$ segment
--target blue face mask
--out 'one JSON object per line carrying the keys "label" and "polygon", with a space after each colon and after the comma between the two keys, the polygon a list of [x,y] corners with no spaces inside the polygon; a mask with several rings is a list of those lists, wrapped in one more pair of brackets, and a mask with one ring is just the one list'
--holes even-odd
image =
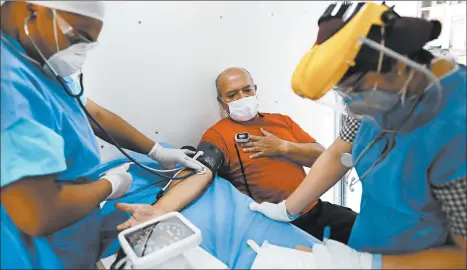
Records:
{"label": "blue face mask", "polygon": [[375,89],[358,92],[353,92],[349,94],[345,94],[344,99],[343,97],[347,109],[350,114],[361,117],[364,116],[375,118],[380,116],[390,111],[399,103],[401,99],[400,95],[396,92],[390,92],[376,88]]}

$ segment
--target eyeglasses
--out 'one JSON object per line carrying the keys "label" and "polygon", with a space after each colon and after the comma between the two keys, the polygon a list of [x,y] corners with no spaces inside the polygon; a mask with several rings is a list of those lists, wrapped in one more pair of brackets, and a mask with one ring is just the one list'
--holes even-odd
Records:
{"label": "eyeglasses", "polygon": [[[56,21],[62,33],[63,34],[68,38],[71,44],[72,45],[80,43],[93,43],[93,41],[92,41],[75,31],[72,26],[63,19],[56,11],[57,10],[53,10],[54,18]],[[55,24],[54,22],[54,26],[55,28]]]}

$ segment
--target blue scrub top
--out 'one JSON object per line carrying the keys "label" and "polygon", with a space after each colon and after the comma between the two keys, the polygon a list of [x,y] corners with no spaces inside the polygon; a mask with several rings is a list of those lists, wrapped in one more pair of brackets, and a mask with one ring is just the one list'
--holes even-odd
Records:
{"label": "blue scrub top", "polygon": [[[1,160],[1,188],[25,177],[56,174],[58,182],[63,183],[89,181],[86,177],[99,167],[100,156],[96,138],[84,113],[75,99],[69,97],[56,79],[47,77],[39,68],[19,54],[25,51],[16,40],[2,33],[1,50]],[[99,244],[100,209],[98,205],[93,212],[78,222],[48,237],[32,238],[17,229],[2,206],[1,210],[2,224],[2,247],[7,243],[10,248],[2,248],[2,257],[1,264],[2,268],[12,267],[17,268],[87,268],[94,267],[97,260]],[[66,77],[67,85],[76,94],[80,89],[79,84]]]}
{"label": "blue scrub top", "polygon": [[[362,192],[361,209],[353,228],[348,245],[360,251],[388,254],[398,254],[416,252],[447,243],[450,232],[448,221],[441,210],[441,205],[433,196],[430,186],[444,184],[466,175],[466,75],[465,68],[460,67],[440,78],[443,86],[442,109],[430,122],[411,132],[397,135],[395,147],[389,152],[388,156],[373,169],[362,182]],[[381,130],[373,121],[363,120],[353,145],[353,157],[355,161],[365,147],[371,143]],[[384,138],[371,147],[356,166],[357,174],[362,175],[382,153],[385,143]],[[434,95],[435,88],[428,89],[428,95]],[[419,107],[415,112],[420,112],[423,108]]]}

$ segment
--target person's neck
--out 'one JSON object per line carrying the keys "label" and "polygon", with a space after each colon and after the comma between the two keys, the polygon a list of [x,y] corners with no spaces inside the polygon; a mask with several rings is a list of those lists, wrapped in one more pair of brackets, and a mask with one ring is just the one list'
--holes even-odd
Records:
{"label": "person's neck", "polygon": [[454,62],[447,59],[437,58],[432,61],[431,70],[434,75],[438,78],[442,77],[442,76],[451,71],[456,67],[455,63],[452,63]]}

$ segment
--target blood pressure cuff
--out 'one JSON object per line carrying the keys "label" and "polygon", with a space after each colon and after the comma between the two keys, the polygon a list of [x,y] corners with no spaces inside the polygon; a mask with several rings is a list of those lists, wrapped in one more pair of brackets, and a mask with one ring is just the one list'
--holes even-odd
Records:
{"label": "blood pressure cuff", "polygon": [[204,154],[197,159],[197,160],[211,170],[214,178],[218,170],[225,160],[223,152],[216,146],[212,143],[203,141],[198,146],[197,151],[202,151]]}

